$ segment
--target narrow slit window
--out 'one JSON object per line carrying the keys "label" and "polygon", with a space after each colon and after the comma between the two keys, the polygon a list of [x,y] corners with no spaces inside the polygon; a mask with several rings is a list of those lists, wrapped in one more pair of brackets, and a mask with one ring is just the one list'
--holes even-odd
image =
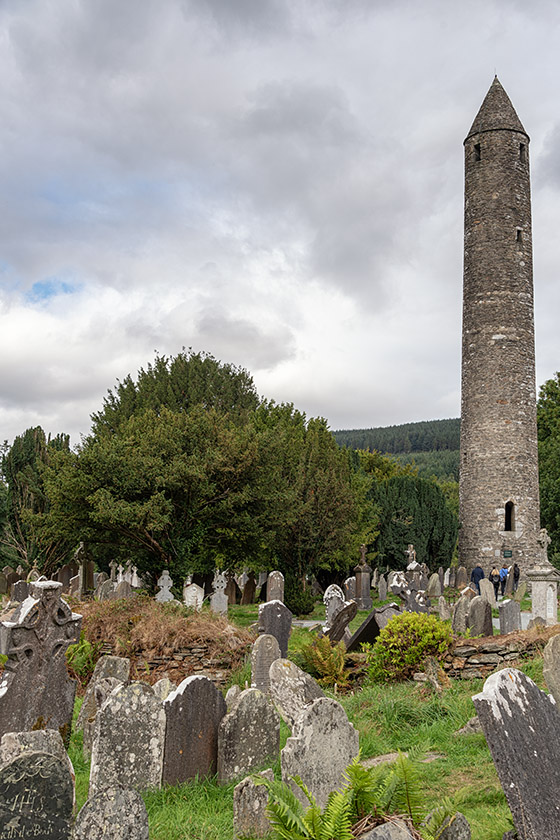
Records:
{"label": "narrow slit window", "polygon": [[521,163],[525,164],[526,162],[526,144],[521,143],[519,147],[519,159]]}
{"label": "narrow slit window", "polygon": [[480,144],[475,144],[474,147],[474,157],[475,161],[480,161],[481,159],[481,149]]}
{"label": "narrow slit window", "polygon": [[504,531],[513,531],[515,528],[515,509],[513,501],[508,501],[505,506],[505,516]]}
{"label": "narrow slit window", "polygon": [[522,243],[523,239],[522,230],[519,228],[517,228],[516,231],[516,240],[518,243]]}

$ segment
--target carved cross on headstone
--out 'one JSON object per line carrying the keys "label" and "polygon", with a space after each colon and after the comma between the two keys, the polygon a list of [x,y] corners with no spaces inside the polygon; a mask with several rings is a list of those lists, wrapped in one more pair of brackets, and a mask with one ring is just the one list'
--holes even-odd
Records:
{"label": "carved cross on headstone", "polygon": [[68,679],[65,654],[68,646],[79,640],[82,617],[73,613],[69,607],[60,597],[62,583],[52,581],[39,581],[31,584],[31,595],[18,607],[9,621],[0,622],[0,652],[8,656],[0,686],[0,737],[6,732],[28,731],[41,728],[58,729],[65,741],[69,739],[76,685],[75,681]]}
{"label": "carved cross on headstone", "polygon": [[365,565],[366,563],[366,546],[367,545],[363,544],[360,547],[360,565]]}
{"label": "carved cross on headstone", "polygon": [[173,585],[173,581],[170,576],[168,570],[165,568],[157,583],[159,590],[154,598],[159,602],[166,602],[175,599],[170,590]]}
{"label": "carved cross on headstone", "polygon": [[548,533],[546,528],[542,528],[539,533],[537,540],[539,546],[541,550],[541,561],[546,563],[547,559],[548,547],[551,542],[551,539]]}
{"label": "carved cross on headstone", "polygon": [[117,583],[119,584],[125,579],[124,576],[124,568],[121,563],[120,565],[119,563],[118,570],[117,579]]}
{"label": "carved cross on headstone", "polygon": [[112,560],[109,565],[110,569],[110,579],[112,582],[116,582],[117,570],[117,564],[115,560]]}

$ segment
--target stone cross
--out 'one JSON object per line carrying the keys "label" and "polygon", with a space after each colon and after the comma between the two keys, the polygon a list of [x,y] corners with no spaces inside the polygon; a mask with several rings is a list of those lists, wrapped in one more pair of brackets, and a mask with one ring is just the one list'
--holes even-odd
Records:
{"label": "stone cross", "polygon": [[112,560],[109,565],[110,569],[110,579],[112,582],[116,582],[117,568],[117,564],[115,560]]}
{"label": "stone cross", "polygon": [[213,582],[213,587],[214,591],[210,599],[210,607],[212,612],[223,615],[227,615],[228,607],[228,597],[225,593],[227,582],[227,578],[225,574],[216,572]]}
{"label": "stone cross", "polygon": [[31,594],[15,611],[9,621],[0,622],[0,652],[8,656],[0,684],[0,736],[7,732],[17,732],[41,728],[58,729],[65,743],[69,741],[76,686],[76,682],[68,678],[65,654],[69,645],[79,641],[82,616],[73,613],[69,607],[60,597],[62,583],[52,581],[38,581],[30,585]]}
{"label": "stone cross", "polygon": [[155,596],[155,600],[159,602],[166,602],[175,599],[170,590],[173,585],[173,581],[170,576],[168,570],[165,568],[157,583],[159,590]]}
{"label": "stone cross", "polygon": [[117,582],[118,584],[122,582],[125,578],[125,573],[124,568],[122,564],[119,564],[118,569]]}

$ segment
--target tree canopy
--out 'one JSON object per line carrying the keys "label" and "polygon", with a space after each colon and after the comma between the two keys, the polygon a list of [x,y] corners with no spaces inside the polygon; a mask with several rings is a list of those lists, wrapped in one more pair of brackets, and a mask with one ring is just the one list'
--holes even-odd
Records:
{"label": "tree canopy", "polygon": [[537,409],[538,442],[541,525],[546,528],[551,539],[549,550],[550,559],[560,568],[560,373],[556,373],[554,377],[546,381],[540,388]]}

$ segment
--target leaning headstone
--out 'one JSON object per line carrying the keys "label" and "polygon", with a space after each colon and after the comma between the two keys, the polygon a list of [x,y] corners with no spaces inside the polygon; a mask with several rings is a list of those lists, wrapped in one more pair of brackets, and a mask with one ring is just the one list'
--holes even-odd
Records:
{"label": "leaning headstone", "polygon": [[381,631],[393,617],[400,614],[400,610],[395,602],[376,609],[376,620],[379,626]]}
{"label": "leaning headstone", "polygon": [[355,600],[356,596],[356,576],[351,576],[346,579],[343,584],[344,594],[347,601],[351,600]]}
{"label": "leaning headstone", "polygon": [[303,711],[315,700],[325,696],[323,691],[314,679],[292,662],[286,659],[277,659],[270,665],[270,695],[280,714],[287,724],[292,728]]}
{"label": "leaning headstone", "polygon": [[185,586],[183,590],[183,601],[186,606],[192,608],[196,611],[200,611],[201,610],[204,597],[204,589],[197,584],[192,583]]}
{"label": "leaning headstone", "polygon": [[94,795],[104,787],[111,786],[126,779],[127,786],[137,790],[157,787],[161,784],[166,717],[163,707],[150,686],[144,683],[135,682],[127,686],[120,687],[111,692],[96,716],[92,753],[89,795]]}
{"label": "leaning headstone", "polygon": [[114,784],[88,799],[78,814],[71,840],[104,840],[109,837],[113,840],[148,840],[149,834],[147,809],[141,796],[137,791],[126,788],[119,784]]}
{"label": "leaning headstone", "polygon": [[359,649],[362,643],[367,643],[372,644],[379,634],[380,628],[377,619],[377,609],[372,611],[353,634],[347,644],[347,652],[352,652]]}
{"label": "leaning headstone", "polygon": [[519,603],[523,600],[527,591],[527,581],[522,581],[518,586],[517,590],[513,594],[513,599]]}
{"label": "leaning headstone", "polygon": [[[263,785],[257,785],[252,777],[247,777],[234,788],[233,801],[233,813],[234,835],[235,840],[240,840],[244,838],[264,838],[271,830],[271,825],[266,813],[268,802],[268,789]],[[272,782],[274,778],[273,771],[269,769],[257,774]]]}
{"label": "leaning headstone", "polygon": [[505,635],[512,632],[521,630],[521,617],[520,604],[510,599],[506,599],[498,603],[499,617],[499,621],[500,635]]}
{"label": "leaning headstone", "polygon": [[0,622],[0,653],[9,656],[0,681],[0,736],[7,732],[27,731],[40,728],[58,729],[65,743],[69,742],[76,687],[76,682],[68,677],[65,654],[68,646],[79,641],[82,617],[74,613],[60,597],[62,584],[54,581],[39,581],[31,584],[31,594],[14,612],[9,621]]}
{"label": "leaning headstone", "polygon": [[476,596],[470,601],[467,622],[471,637],[484,636],[489,636],[493,635],[492,613],[492,609],[490,605],[485,599],[480,596]]}
{"label": "leaning headstone", "polygon": [[459,566],[456,576],[455,583],[455,587],[460,590],[461,590],[468,585],[468,577],[466,568],[463,566]]}
{"label": "leaning headstone", "polygon": [[470,603],[471,599],[466,595],[462,595],[455,605],[453,613],[452,624],[452,628],[455,635],[464,634],[466,633],[468,625],[468,616]]}
{"label": "leaning headstone", "polygon": [[547,643],[543,652],[543,677],[547,687],[555,699],[560,708],[560,634],[552,637]]}
{"label": "leaning headstone", "polygon": [[[337,642],[343,639],[345,635],[348,626],[355,617],[357,613],[358,607],[355,601],[349,601],[344,604],[334,617],[329,627],[324,627],[322,632],[333,642]],[[348,638],[351,636],[348,632]]]}
{"label": "leaning headstone", "polygon": [[232,712],[225,715],[220,724],[218,734],[218,784],[226,784],[235,779],[241,777],[271,761],[277,760],[279,748],[280,718],[263,693],[255,689],[246,689],[241,694]]}
{"label": "leaning headstone", "polygon": [[272,601],[259,606],[258,623],[258,630],[259,634],[269,634],[274,636],[277,640],[280,647],[281,656],[286,658],[288,647],[288,643],[291,630],[293,616],[289,609],[280,601]]}
{"label": "leaning headstone", "polygon": [[225,594],[228,598],[228,603],[231,605],[236,605],[238,601],[239,588],[236,581],[234,576],[232,573],[228,573],[228,577],[227,582],[225,589]]}
{"label": "leaning headstone", "polygon": [[53,840],[69,840],[71,834],[72,816],[74,797],[74,781],[68,765],[68,761],[58,756],[41,752],[25,752],[0,769],[0,838],[33,838]]}
{"label": "leaning headstone", "polygon": [[271,664],[276,660],[280,658],[280,648],[277,639],[273,636],[269,634],[261,634],[253,644],[251,656],[251,687],[256,688],[265,694],[269,694],[270,680],[269,672]]}
{"label": "leaning headstone", "polygon": [[90,720],[95,717],[97,708],[94,695],[96,683],[102,679],[109,677],[113,677],[123,683],[128,683],[130,672],[130,660],[127,658],[109,655],[99,657],[91,678],[88,684],[76,723],[76,730],[82,729],[86,720]]}
{"label": "leaning headstone", "polygon": [[489,603],[491,607],[494,607],[496,603],[494,587],[491,581],[487,578],[482,578],[479,583],[480,589],[480,593],[481,597],[485,599]]}
{"label": "leaning headstone", "polygon": [[165,568],[157,582],[157,586],[159,587],[158,591],[155,596],[155,600],[159,602],[167,602],[175,599],[170,590],[173,585],[173,581],[170,576],[168,570]]}
{"label": "leaning headstone", "polygon": [[357,731],[348,720],[346,713],[340,704],[328,698],[321,698],[314,701],[299,717],[294,725],[292,737],[288,738],[281,755],[282,780],[291,785],[297,798],[306,806],[307,800],[302,790],[291,781],[292,776],[298,775],[316,799],[319,807],[324,808],[331,792],[341,788],[344,783],[344,770],[359,753],[359,736]]}
{"label": "leaning headstone", "polygon": [[162,781],[171,785],[180,784],[197,776],[201,778],[214,775],[217,768],[218,728],[226,712],[226,704],[222,694],[206,676],[188,676],[168,697],[164,704],[166,718],[165,747]]}
{"label": "leaning headstone", "polygon": [[438,598],[442,594],[442,590],[440,578],[438,573],[433,573],[430,577],[426,591],[429,598]]}
{"label": "leaning headstone", "polygon": [[556,736],[560,720],[554,699],[540,690],[531,679],[518,670],[506,668],[492,674],[486,681],[482,693],[474,696],[473,701],[519,836],[526,840],[537,840],[560,837],[560,801],[557,796],[560,785],[560,742]]}
{"label": "leaning headstone", "polygon": [[228,609],[228,597],[225,592],[227,581],[226,575],[222,574],[216,574],[213,581],[213,593],[210,598],[210,608],[212,612],[222,615],[227,615]]}
{"label": "leaning headstone", "polygon": [[378,596],[380,601],[385,601],[387,598],[388,589],[387,582],[384,576],[385,575],[381,575],[379,579],[378,586]]}
{"label": "leaning headstone", "polygon": [[284,600],[284,575],[278,571],[274,571],[269,574],[267,581],[267,601],[279,600],[283,602]]}

